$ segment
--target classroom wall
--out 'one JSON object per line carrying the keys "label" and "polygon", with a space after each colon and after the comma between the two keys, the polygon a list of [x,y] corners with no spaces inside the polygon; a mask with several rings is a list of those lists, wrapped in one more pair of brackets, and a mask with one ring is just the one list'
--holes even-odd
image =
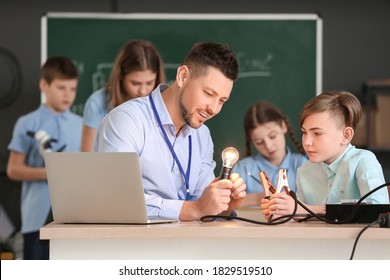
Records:
{"label": "classroom wall", "polygon": [[[115,12],[126,13],[131,12],[154,13],[308,13],[317,12],[323,19],[323,89],[346,89],[360,96],[362,83],[368,78],[383,78],[390,77],[390,1],[386,0],[357,1],[349,0],[336,1],[322,0],[313,1],[309,0],[240,0],[167,0],[163,1],[149,0],[136,1],[124,0],[69,0],[65,1],[45,0],[0,0],[0,47],[9,50],[17,59],[20,66],[22,77],[22,87],[14,102],[4,109],[0,109],[0,175],[5,176],[6,165],[8,157],[7,146],[11,138],[12,130],[16,120],[19,116],[32,110],[39,105],[40,97],[38,85],[40,62],[40,21],[41,15],[48,11],[67,12]],[[0,99],[4,96],[4,76],[1,71],[5,71],[4,62],[0,57]],[[390,167],[389,153],[377,155],[384,166],[385,174]],[[2,188],[7,183],[3,183],[0,187],[0,196],[3,192]]]}

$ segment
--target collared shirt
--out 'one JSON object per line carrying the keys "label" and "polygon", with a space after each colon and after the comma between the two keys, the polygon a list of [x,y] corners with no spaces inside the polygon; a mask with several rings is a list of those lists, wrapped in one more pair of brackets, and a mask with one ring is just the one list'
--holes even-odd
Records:
{"label": "collared shirt", "polygon": [[[39,108],[19,118],[15,125],[12,138],[8,148],[11,151],[21,153],[26,155],[26,165],[33,167],[44,167],[44,160],[39,151],[39,143],[32,137],[27,135],[27,131],[36,132],[43,129],[55,142],[51,142],[52,150],[57,151],[65,145],[64,152],[73,152],[80,151],[82,124],[82,118],[68,110],[61,114],[55,113],[42,104]],[[21,232],[25,233],[37,231],[44,225],[50,209],[50,198],[46,179],[38,181],[23,181],[22,185],[21,206],[22,225]]]}
{"label": "collared shirt", "polygon": [[246,192],[249,193],[263,192],[263,190],[258,173],[261,171],[265,171],[267,175],[275,187],[277,187],[278,179],[278,173],[279,169],[286,169],[289,184],[289,188],[295,192],[296,190],[296,174],[298,167],[307,161],[307,159],[304,155],[297,153],[291,153],[290,148],[286,146],[286,150],[287,152],[285,157],[280,165],[276,166],[272,164],[260,154],[244,158],[236,163],[233,168],[233,172],[239,173],[241,178],[243,179],[247,186]]}
{"label": "collared shirt", "polygon": [[[171,219],[178,219],[186,194],[185,180],[177,165],[159,126],[148,95],[127,101],[113,109],[103,120],[99,128],[97,138],[97,148],[99,152],[135,152],[139,155],[147,207],[148,215]],[[182,128],[176,137],[175,133],[176,129],[162,98],[163,92],[169,85],[160,84],[151,94],[164,129],[185,172],[188,168],[189,150],[189,134],[192,139],[192,156],[189,183],[190,200],[197,200],[202,194],[204,189],[215,177],[214,173],[215,163],[213,159],[213,144],[209,130],[204,124],[196,130],[186,125]]]}
{"label": "collared shirt", "polygon": [[[370,151],[362,149],[356,149],[353,145],[349,144],[346,150],[335,161],[328,165],[324,162],[316,163],[308,162],[298,168],[297,179],[297,197],[308,205],[319,205],[340,203],[342,200],[355,199],[359,199],[371,190],[385,183],[382,168],[375,155]],[[372,203],[385,204],[389,203],[387,188],[384,187],[367,197],[367,201],[371,201]]]}
{"label": "collared shirt", "polygon": [[107,92],[105,88],[101,88],[90,95],[85,104],[83,114],[83,124],[87,126],[97,130],[99,126],[101,121],[108,113],[108,107]]}

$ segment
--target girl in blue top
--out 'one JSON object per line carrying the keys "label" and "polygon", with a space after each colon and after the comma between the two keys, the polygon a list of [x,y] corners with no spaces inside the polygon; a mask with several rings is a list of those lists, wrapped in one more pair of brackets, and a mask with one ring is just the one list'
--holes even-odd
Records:
{"label": "girl in blue top", "polygon": [[81,150],[84,152],[90,152],[94,150],[94,146],[96,133],[102,119],[115,107],[130,99],[148,95],[157,85],[166,82],[163,64],[161,57],[157,50],[151,42],[146,40],[132,40],[122,47],[115,60],[109,80],[106,86],[93,93],[86,102],[83,114],[83,125]]}
{"label": "girl in blue top", "polygon": [[[245,140],[247,157],[237,162],[233,168],[234,172],[239,173],[244,180],[247,186],[247,195],[242,206],[260,205],[260,202],[264,195],[263,189],[258,174],[261,171],[265,171],[275,187],[277,186],[279,169],[283,168],[287,170],[288,181],[291,189],[295,191],[295,175],[298,167],[307,161],[303,148],[297,139],[292,128],[289,123],[287,117],[273,104],[266,102],[260,102],[250,107],[244,115]],[[285,134],[288,132],[297,149],[302,153],[292,153],[290,149],[286,144]],[[251,144],[259,152],[255,155],[251,155]]]}
{"label": "girl in blue top", "polygon": [[[320,94],[307,102],[300,114],[300,123],[303,136],[302,140],[303,146],[308,155],[310,161],[301,166],[297,173],[297,197],[313,212],[319,214],[325,214],[325,205],[339,203],[343,200],[357,200],[373,189],[385,183],[383,172],[379,162],[371,151],[356,148],[350,144],[356,128],[362,114],[362,110],[359,100],[351,93],[344,91],[334,91]],[[270,200],[262,199],[261,207],[266,218],[289,214],[293,212],[295,201],[285,193],[279,193],[271,196]],[[381,188],[366,199],[373,203],[384,204],[389,203],[388,192],[386,188]],[[298,206],[297,214],[307,214],[306,210]]]}

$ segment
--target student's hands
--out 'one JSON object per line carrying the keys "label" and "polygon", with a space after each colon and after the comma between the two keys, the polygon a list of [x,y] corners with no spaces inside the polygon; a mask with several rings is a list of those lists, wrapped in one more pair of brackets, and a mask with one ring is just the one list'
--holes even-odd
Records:
{"label": "student's hands", "polygon": [[285,193],[286,192],[282,192],[280,193],[276,193],[272,195],[270,199],[264,197],[261,201],[261,207],[262,211],[265,216],[265,217],[268,221],[272,215],[272,218],[276,218],[284,215],[288,215],[292,213],[294,209],[295,205],[295,202],[293,198]]}

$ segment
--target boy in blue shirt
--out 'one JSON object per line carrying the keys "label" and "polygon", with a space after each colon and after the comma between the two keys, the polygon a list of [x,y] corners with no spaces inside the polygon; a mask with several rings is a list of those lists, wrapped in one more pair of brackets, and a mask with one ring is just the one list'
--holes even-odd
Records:
{"label": "boy in blue shirt", "polygon": [[[333,91],[322,93],[307,102],[300,114],[300,122],[302,133],[302,144],[310,160],[297,169],[297,197],[313,212],[319,214],[325,214],[325,205],[338,203],[342,200],[359,199],[373,189],[385,183],[383,171],[379,162],[371,151],[356,148],[350,143],[354,135],[354,132],[362,114],[362,107],[355,95],[345,91]],[[292,214],[294,207],[294,200],[284,192],[272,195],[270,200],[262,198],[261,207],[266,218]],[[366,198],[371,202],[378,204],[389,204],[389,199],[387,188],[382,188]],[[306,210],[299,206],[296,213],[307,214]]]}
{"label": "boy in blue shirt", "polygon": [[49,244],[39,240],[39,230],[45,223],[50,211],[50,199],[45,168],[42,153],[49,150],[56,151],[76,152],[80,150],[82,125],[82,118],[69,110],[75,99],[79,76],[77,68],[70,59],[62,56],[56,56],[48,59],[41,69],[40,89],[45,95],[46,101],[35,110],[19,118],[16,123],[11,141],[8,147],[10,152],[7,169],[7,174],[10,179],[22,181],[21,208],[22,222],[21,229],[24,245],[24,259],[49,259]]}

